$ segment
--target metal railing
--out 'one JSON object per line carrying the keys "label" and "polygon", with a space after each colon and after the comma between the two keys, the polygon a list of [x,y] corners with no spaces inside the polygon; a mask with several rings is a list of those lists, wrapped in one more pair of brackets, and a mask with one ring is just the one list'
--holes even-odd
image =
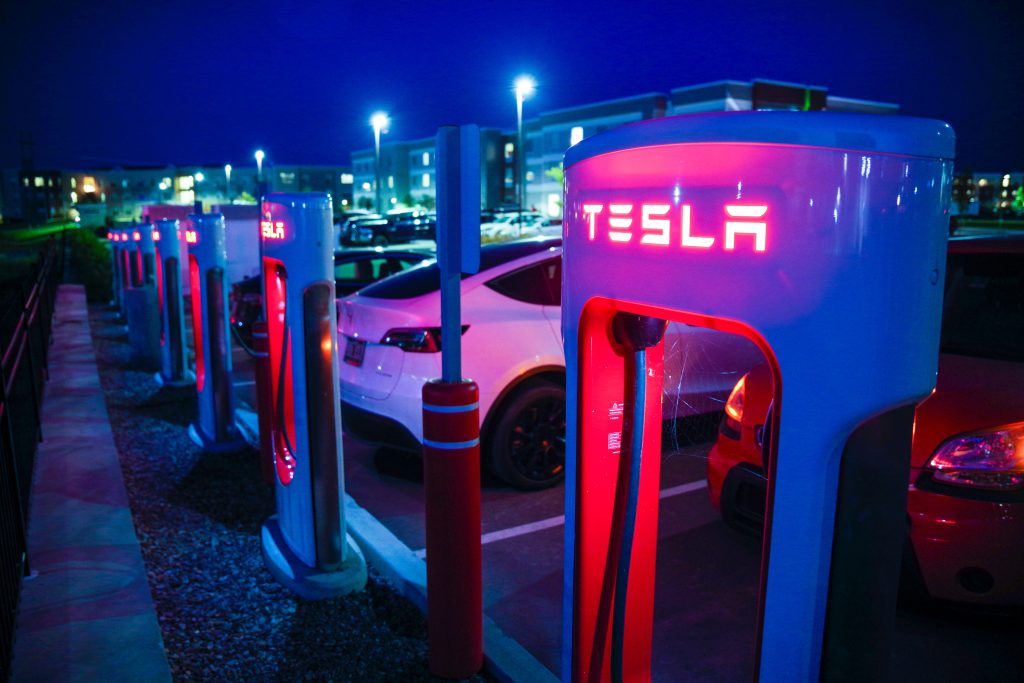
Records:
{"label": "metal railing", "polygon": [[63,237],[59,240],[51,240],[43,250],[30,276],[21,281],[0,289],[0,682],[9,678],[16,617],[22,578],[28,574],[27,529],[30,490],[37,446],[42,437],[40,409],[51,338],[52,318],[63,267]]}

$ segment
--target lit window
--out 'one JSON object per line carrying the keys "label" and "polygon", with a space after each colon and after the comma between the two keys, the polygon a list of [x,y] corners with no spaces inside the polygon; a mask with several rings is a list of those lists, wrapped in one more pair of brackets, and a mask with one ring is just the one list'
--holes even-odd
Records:
{"label": "lit window", "polygon": [[535,177],[535,175],[533,171],[527,171],[526,176],[526,181],[533,181]]}
{"label": "lit window", "polygon": [[367,182],[363,182],[362,185],[362,190],[365,191],[370,191],[372,188],[371,183]]}
{"label": "lit window", "polygon": [[26,176],[24,179],[23,177],[23,185],[26,187],[30,186],[29,185],[29,180]]}
{"label": "lit window", "polygon": [[105,203],[106,201],[106,195],[105,193],[101,193],[101,202]]}
{"label": "lit window", "polygon": [[72,188],[76,188],[77,186],[77,180],[73,175],[70,179],[70,183]]}
{"label": "lit window", "polygon": [[96,193],[96,185],[94,177],[83,177],[83,192],[87,193]]}
{"label": "lit window", "polygon": [[53,180],[52,178],[48,178],[47,180],[47,184],[49,187],[53,187]]}
{"label": "lit window", "polygon": [[123,188],[127,188],[128,186],[128,181],[127,179],[123,179],[121,182],[122,189]]}
{"label": "lit window", "polygon": [[550,217],[558,217],[561,212],[561,193],[549,193],[547,196],[547,212]]}
{"label": "lit window", "polygon": [[422,188],[430,188],[430,174],[425,172],[422,176]]}
{"label": "lit window", "polygon": [[179,176],[178,179],[178,189],[183,192],[192,190],[194,186],[194,180],[193,176]]}
{"label": "lit window", "polygon": [[353,174],[349,173],[341,173],[340,176],[340,183],[344,185],[350,185],[354,183],[354,178]]}
{"label": "lit window", "polygon": [[34,186],[38,188],[39,187],[43,187],[44,185],[44,178],[37,175],[34,179]]}
{"label": "lit window", "polygon": [[583,126],[575,126],[571,128],[570,135],[570,146],[573,146],[577,144],[584,138]]}
{"label": "lit window", "polygon": [[394,189],[394,176],[390,175],[388,177],[387,183],[387,187],[390,189]]}
{"label": "lit window", "polygon": [[70,196],[72,204],[73,203],[77,203],[78,201],[78,196],[76,191],[71,191]]}
{"label": "lit window", "polygon": [[182,190],[180,193],[180,201],[183,203],[190,204],[195,201],[195,195],[193,190],[189,189],[190,190]]}
{"label": "lit window", "polygon": [[509,142],[505,144],[504,150],[504,154],[506,158],[511,158],[514,154],[514,150],[515,148],[514,143]]}
{"label": "lit window", "polygon": [[429,152],[423,152],[422,157],[422,165],[425,166],[429,166],[430,164],[430,156]]}

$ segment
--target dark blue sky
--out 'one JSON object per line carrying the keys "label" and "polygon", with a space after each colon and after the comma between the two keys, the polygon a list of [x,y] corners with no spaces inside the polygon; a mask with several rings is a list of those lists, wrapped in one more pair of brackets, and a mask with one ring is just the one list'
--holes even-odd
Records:
{"label": "dark blue sky", "polygon": [[900,103],[903,113],[950,121],[958,135],[958,167],[998,171],[1024,169],[1024,15],[1019,2],[828,1],[588,2],[267,2],[183,2],[3,0],[0,15],[0,169],[18,166],[18,130],[32,131],[37,167],[180,163],[252,164],[252,150],[261,145],[279,163],[348,163],[350,150],[373,146],[368,117],[377,108],[389,111],[395,140],[431,136],[442,123],[469,123],[510,128],[516,124],[511,82],[520,71],[538,79],[538,93],[526,106],[527,116],[545,110],[727,78],[765,78],[826,86],[833,94]]}

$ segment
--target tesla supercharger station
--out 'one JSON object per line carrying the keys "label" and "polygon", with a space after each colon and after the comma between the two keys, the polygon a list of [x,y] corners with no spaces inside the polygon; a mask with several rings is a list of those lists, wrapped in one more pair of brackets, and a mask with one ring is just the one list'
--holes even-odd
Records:
{"label": "tesla supercharger station", "polygon": [[125,290],[127,320],[130,343],[135,361],[147,368],[155,369],[160,363],[159,339],[160,335],[160,322],[157,293],[155,245],[152,224],[144,223],[134,227],[131,233],[132,241],[132,251],[130,260],[132,267],[132,286]]}
{"label": "tesla supercharger station", "polygon": [[126,290],[132,286],[131,246],[131,240],[132,228],[126,228],[114,231],[119,243],[118,253],[118,269],[120,277],[120,290],[121,296],[119,302],[119,312],[122,320],[127,321],[127,314],[125,294]]}
{"label": "tesla supercharger station", "polygon": [[195,381],[194,375],[187,365],[187,352],[183,298],[180,275],[183,255],[179,221],[174,219],[162,219],[157,222],[153,235],[156,240],[156,270],[158,297],[161,320],[160,343],[161,367],[156,379],[162,384],[172,386],[189,385]]}
{"label": "tesla supercharger station", "polygon": [[111,248],[112,268],[112,294],[111,305],[120,310],[122,293],[122,286],[120,246],[120,230],[108,230],[107,234],[107,238]]}
{"label": "tesla supercharger station", "polygon": [[338,390],[337,327],[333,265],[331,196],[323,193],[267,194],[261,204],[262,275],[270,375],[276,514],[263,523],[262,550],[265,564],[278,581],[305,599],[322,599],[361,589],[366,583],[366,564],[356,544],[348,537],[344,511],[343,461]]}
{"label": "tesla supercharger station", "polygon": [[567,365],[568,420],[562,671],[564,680],[648,680],[650,672],[659,486],[662,360],[661,321],[669,320],[741,334],[761,347],[775,376],[775,400],[769,427],[767,506],[755,658],[755,673],[761,680],[881,680],[887,667],[905,522],[905,504],[914,406],[935,384],[954,136],[948,125],[924,119],[803,112],[753,112],[672,117],[630,125],[585,140],[565,153],[563,330]]}
{"label": "tesla supercharger station", "polygon": [[240,449],[244,444],[236,426],[232,377],[233,373],[226,285],[224,276],[226,263],[224,221],[219,214],[191,215],[193,228],[185,231],[188,250],[191,307],[194,342],[196,387],[198,398],[198,417],[189,427],[189,437],[206,451],[230,451]]}

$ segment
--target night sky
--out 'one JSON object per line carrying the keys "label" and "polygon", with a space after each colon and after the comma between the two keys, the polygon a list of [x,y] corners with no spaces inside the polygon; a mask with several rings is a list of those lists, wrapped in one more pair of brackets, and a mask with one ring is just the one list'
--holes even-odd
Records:
{"label": "night sky", "polygon": [[252,164],[252,150],[262,145],[272,162],[348,164],[350,151],[373,146],[369,115],[379,108],[392,114],[391,139],[404,140],[433,135],[440,124],[470,122],[510,129],[515,126],[514,77],[524,71],[536,77],[539,92],[526,105],[526,114],[715,80],[764,78],[825,86],[835,95],[897,102],[904,113],[949,121],[957,131],[958,170],[993,171],[1024,170],[1024,13],[1019,2],[827,1],[604,2],[266,2],[184,2],[2,0],[0,20],[0,168],[18,167],[18,131],[32,133],[36,168],[90,167],[117,164]]}

